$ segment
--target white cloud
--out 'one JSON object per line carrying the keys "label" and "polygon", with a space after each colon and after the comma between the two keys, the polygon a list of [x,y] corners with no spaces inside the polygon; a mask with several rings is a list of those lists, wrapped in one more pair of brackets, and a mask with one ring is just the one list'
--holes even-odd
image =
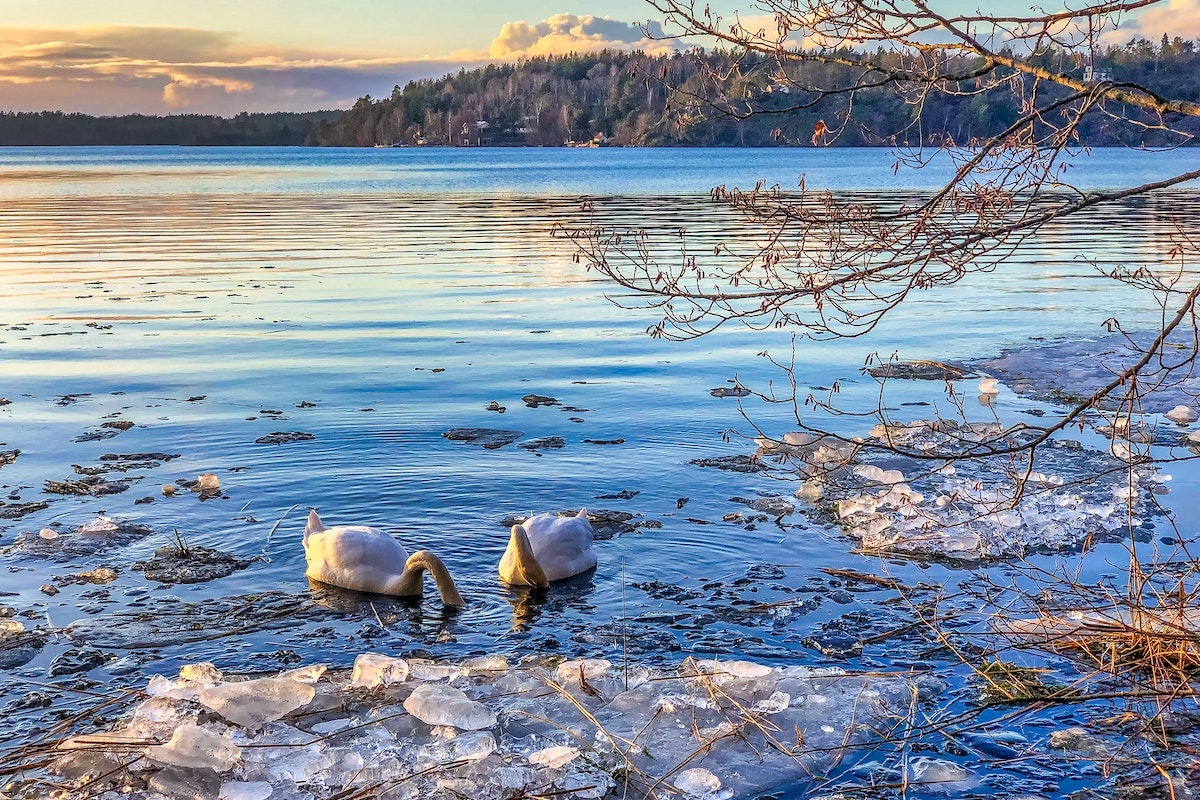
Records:
{"label": "white cloud", "polygon": [[539,23],[532,25],[523,21],[506,22],[491,45],[490,56],[498,59],[594,52],[606,49],[621,50],[644,50],[650,52],[668,52],[674,48],[672,42],[659,40],[663,32],[656,23],[646,32],[640,26],[612,19],[588,15],[556,14]]}

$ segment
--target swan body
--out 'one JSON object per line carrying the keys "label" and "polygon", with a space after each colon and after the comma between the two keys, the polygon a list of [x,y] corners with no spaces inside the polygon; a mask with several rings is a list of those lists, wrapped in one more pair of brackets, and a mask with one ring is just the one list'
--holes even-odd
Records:
{"label": "swan body", "polygon": [[417,551],[410,556],[398,541],[382,530],[366,526],[337,526],[326,529],[314,509],[309,515],[303,539],[307,563],[306,576],[321,582],[362,592],[402,596],[418,596],[422,594],[424,573],[428,571],[433,577],[445,605],[462,606],[464,602],[443,562],[428,551]]}
{"label": "swan body", "polygon": [[978,387],[980,394],[985,395],[993,395],[999,393],[998,382],[996,378],[987,377],[981,380]]}
{"label": "swan body", "polygon": [[499,565],[500,580],[512,585],[546,588],[552,581],[561,580],[586,571],[596,566],[597,558],[593,548],[594,533],[585,509],[581,509],[576,516],[563,518],[550,514],[537,515],[511,528],[509,543]]}

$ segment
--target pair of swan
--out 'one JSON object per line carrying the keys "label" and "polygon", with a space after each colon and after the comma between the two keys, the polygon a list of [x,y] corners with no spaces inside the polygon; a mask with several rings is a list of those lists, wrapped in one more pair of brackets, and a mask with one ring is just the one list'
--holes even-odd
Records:
{"label": "pair of swan", "polygon": [[[418,596],[422,593],[424,572],[431,573],[445,606],[463,606],[464,602],[443,562],[424,549],[410,555],[398,541],[381,529],[357,525],[326,528],[314,509],[309,515],[303,538],[307,564],[306,576],[321,582],[362,592],[404,596]],[[550,514],[534,516],[519,525],[512,526],[509,543],[499,565],[500,579],[510,585],[544,588],[551,582],[577,575],[594,567],[598,561],[592,547],[594,536],[585,508],[574,517],[560,518]]]}

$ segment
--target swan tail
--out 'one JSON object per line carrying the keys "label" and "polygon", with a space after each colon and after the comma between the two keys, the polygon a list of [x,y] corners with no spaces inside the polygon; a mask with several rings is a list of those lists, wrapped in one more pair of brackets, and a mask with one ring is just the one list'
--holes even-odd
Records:
{"label": "swan tail", "polygon": [[310,535],[323,532],[325,528],[315,509],[310,511],[304,532],[302,542],[306,548]]}

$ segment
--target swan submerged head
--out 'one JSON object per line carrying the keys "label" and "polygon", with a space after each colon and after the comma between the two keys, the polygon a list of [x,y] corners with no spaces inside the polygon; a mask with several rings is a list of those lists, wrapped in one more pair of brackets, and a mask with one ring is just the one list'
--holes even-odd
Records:
{"label": "swan submerged head", "polygon": [[339,526],[325,528],[315,509],[310,512],[302,540],[307,562],[307,576],[319,582],[357,591],[406,597],[421,596],[423,589],[423,576],[427,572],[433,577],[444,604],[448,606],[461,606],[465,604],[448,570],[440,559],[429,551],[421,550],[410,555],[398,541],[383,530],[366,526]]}

